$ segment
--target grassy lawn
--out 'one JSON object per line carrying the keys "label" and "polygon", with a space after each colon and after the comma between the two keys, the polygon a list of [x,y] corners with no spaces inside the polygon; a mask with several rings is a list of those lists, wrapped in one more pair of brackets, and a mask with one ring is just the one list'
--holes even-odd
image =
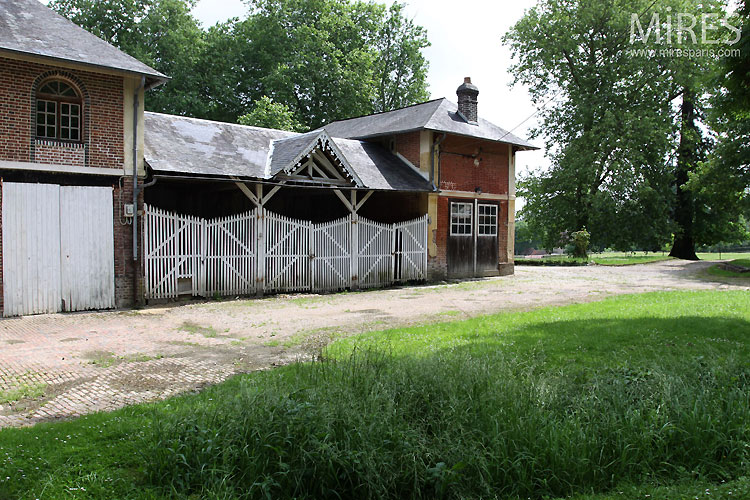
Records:
{"label": "grassy lawn", "polygon": [[[742,273],[724,269],[717,264],[717,265],[712,266],[706,271],[713,276],[746,279],[750,282],[750,273]],[[750,258],[743,258],[741,259],[735,259],[729,262],[731,264],[743,267],[750,268]]]}
{"label": "grassy lawn", "polygon": [[677,292],[624,296],[594,303],[491,316],[360,335],[332,344],[322,360],[239,377],[196,394],[60,423],[0,431],[0,498],[212,498],[573,498],[579,500],[706,498],[748,498],[750,494],[750,291],[725,292]]}
{"label": "grassy lawn", "polygon": [[588,259],[573,258],[567,255],[557,255],[540,258],[526,258],[515,256],[515,263],[521,265],[581,265],[594,264],[608,266],[622,266],[640,264],[662,261],[672,259],[660,253],[654,254],[618,252],[607,252],[590,254]]}
{"label": "grassy lawn", "polygon": [[[605,252],[603,253],[593,253],[589,255],[589,259],[578,259],[565,255],[557,255],[540,258],[527,258],[520,256],[515,256],[515,263],[521,265],[579,265],[594,264],[608,266],[623,266],[663,261],[672,259],[668,255],[661,253],[649,253],[639,252],[635,253],[625,252]],[[750,259],[750,254],[746,253],[696,253],[701,260],[717,260]]]}
{"label": "grassy lawn", "polygon": [[698,252],[697,255],[701,260],[723,260],[746,259],[750,259],[750,253],[743,253],[721,252],[723,253],[713,252],[709,253],[705,252]]}

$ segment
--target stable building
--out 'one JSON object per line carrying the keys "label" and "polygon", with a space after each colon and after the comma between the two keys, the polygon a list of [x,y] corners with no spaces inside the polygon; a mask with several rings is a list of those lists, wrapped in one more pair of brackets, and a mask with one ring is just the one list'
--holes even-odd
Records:
{"label": "stable building", "polygon": [[146,112],[143,105],[147,90],[169,79],[92,35],[33,0],[0,0],[0,128],[0,178],[2,182],[2,265],[0,269],[3,316],[117,307],[184,296],[231,296],[296,291],[329,291],[386,286],[394,283],[513,273],[515,154],[536,147],[478,116],[478,90],[467,77],[457,91],[457,104],[439,99],[397,110],[340,121],[303,134]]}

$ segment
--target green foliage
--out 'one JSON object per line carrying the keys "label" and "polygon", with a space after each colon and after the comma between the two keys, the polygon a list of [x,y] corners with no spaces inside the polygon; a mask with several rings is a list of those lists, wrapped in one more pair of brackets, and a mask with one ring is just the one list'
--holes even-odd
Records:
{"label": "green foliage", "polygon": [[267,96],[264,96],[255,102],[252,111],[238,118],[238,123],[245,125],[275,129],[299,132],[304,130],[304,126],[297,122],[292,111],[285,105],[280,103],[276,103]]}
{"label": "green foliage", "polygon": [[588,259],[588,249],[591,236],[584,226],[581,230],[571,233],[570,240],[571,251],[569,252],[574,258],[583,259]]}
{"label": "green foliage", "polygon": [[527,221],[523,219],[517,219],[515,225],[515,238],[514,247],[516,255],[522,255],[530,250],[542,248],[542,237],[531,229]]}
{"label": "green foliage", "polygon": [[405,17],[402,4],[394,3],[388,10],[384,5],[354,0],[254,0],[249,2],[249,13],[246,19],[233,19],[203,30],[190,12],[195,0],[53,0],[50,6],[80,25],[172,78],[170,82],[149,93],[146,104],[149,110],[234,122],[241,116],[259,114],[266,124],[274,122],[266,113],[280,108],[270,107],[262,100],[266,97],[294,114],[290,122],[286,111],[278,121],[295,129],[314,128],[334,120],[391,109],[423,101],[428,97],[426,82],[427,63],[421,50],[429,45],[424,29]]}
{"label": "green foliage", "polygon": [[[540,108],[540,125],[534,134],[545,137],[552,166],[548,171],[533,174],[521,180],[519,194],[527,200],[522,213],[534,230],[543,233],[545,246],[554,246],[562,233],[585,226],[591,230],[593,248],[638,249],[660,250],[676,233],[679,242],[684,234],[687,247],[710,240],[724,231],[722,218],[715,215],[722,209],[709,197],[699,198],[687,185],[690,173],[704,160],[710,146],[698,125],[706,104],[704,96],[713,90],[716,61],[709,57],[663,57],[659,51],[666,48],[717,49],[714,45],[691,44],[689,37],[668,47],[652,39],[630,41],[631,15],[637,14],[646,27],[655,13],[663,20],[675,12],[701,15],[707,13],[723,14],[721,2],[649,1],[588,0],[580,2],[546,0],[529,10],[504,38],[518,62],[512,67],[517,82],[529,87],[532,99]],[[675,113],[677,97],[691,106],[691,113]],[[654,50],[654,56],[634,55],[633,49]]]}

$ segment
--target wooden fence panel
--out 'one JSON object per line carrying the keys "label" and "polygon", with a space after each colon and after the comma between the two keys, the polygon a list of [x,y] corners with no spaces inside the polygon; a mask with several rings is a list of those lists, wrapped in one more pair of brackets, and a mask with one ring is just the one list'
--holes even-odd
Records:
{"label": "wooden fence panel", "polygon": [[351,286],[351,236],[352,220],[349,216],[335,221],[312,225],[312,237],[311,265],[312,289],[316,291],[331,291],[347,289]]}
{"label": "wooden fence panel", "polygon": [[265,211],[265,216],[262,220],[265,227],[265,272],[264,291],[274,292],[291,291],[306,291],[311,289],[310,268],[310,237],[312,224],[307,221],[301,221]]}
{"label": "wooden fence panel", "polygon": [[394,281],[400,282],[426,279],[427,271],[427,247],[428,225],[428,215],[413,220],[395,224],[394,229],[395,234],[394,241]]}
{"label": "wooden fence panel", "polygon": [[256,213],[255,210],[242,214],[214,219],[206,222],[205,227],[205,287],[204,294],[209,296],[216,295],[246,295],[254,293],[256,289]]}
{"label": "wooden fence panel", "polygon": [[393,246],[393,240],[394,234],[393,225],[376,222],[360,217],[355,227],[358,232],[358,286],[362,288],[384,286],[393,282],[394,263]]}
{"label": "wooden fence panel", "polygon": [[283,216],[261,209],[236,215],[209,220],[172,213],[146,205],[144,231],[146,297],[152,299],[174,298],[181,294],[206,296],[219,295],[246,295],[259,292],[334,291],[358,286],[363,288],[385,286],[396,281],[417,280],[426,278],[427,258],[427,216],[397,224],[385,224],[351,216],[334,221],[316,224]]}

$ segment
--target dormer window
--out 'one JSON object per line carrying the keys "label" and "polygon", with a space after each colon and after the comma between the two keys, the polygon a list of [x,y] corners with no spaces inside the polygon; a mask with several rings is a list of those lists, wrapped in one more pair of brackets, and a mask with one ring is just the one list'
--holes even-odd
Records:
{"label": "dormer window", "polygon": [[36,138],[74,142],[81,142],[81,116],[82,100],[76,90],[70,85],[63,81],[57,80],[53,80],[43,83],[36,94]]}

